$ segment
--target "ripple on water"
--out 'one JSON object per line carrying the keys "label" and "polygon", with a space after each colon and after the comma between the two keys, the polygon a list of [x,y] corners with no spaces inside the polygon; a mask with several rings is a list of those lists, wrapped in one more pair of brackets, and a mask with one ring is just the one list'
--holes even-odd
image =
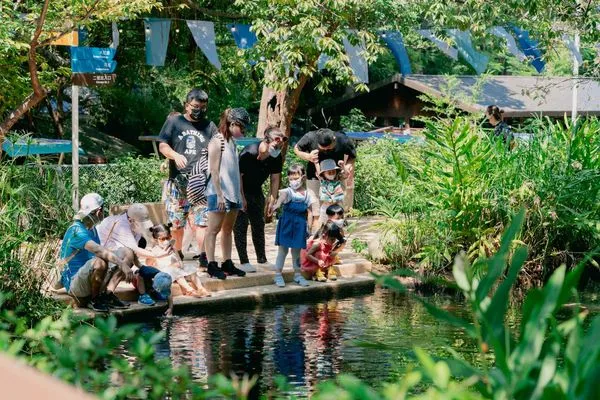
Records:
{"label": "ripple on water", "polygon": [[[168,322],[153,321],[145,325],[143,329],[166,329],[166,337],[157,345],[158,357],[169,357],[176,366],[187,365],[197,381],[205,383],[208,376],[218,373],[259,375],[260,379],[250,395],[255,398],[275,387],[274,379],[276,375],[285,375],[293,388],[293,395],[307,397],[318,383],[342,373],[351,373],[375,386],[400,376],[406,367],[413,362],[413,348],[418,346],[436,355],[443,355],[445,347],[450,346],[471,362],[479,362],[474,342],[465,336],[463,332],[431,317],[420,303],[409,297],[377,288],[375,293],[364,296],[304,304],[279,305],[272,308],[239,311],[225,310],[224,314],[194,315],[179,316]],[[430,301],[456,314],[465,314],[465,306],[456,298],[433,296]]]}

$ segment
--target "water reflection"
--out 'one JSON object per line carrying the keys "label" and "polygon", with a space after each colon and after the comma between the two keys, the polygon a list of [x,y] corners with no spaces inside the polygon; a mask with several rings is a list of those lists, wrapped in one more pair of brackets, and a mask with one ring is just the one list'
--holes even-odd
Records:
{"label": "water reflection", "polygon": [[[157,345],[158,356],[170,358],[174,366],[188,365],[196,381],[206,382],[207,377],[216,373],[259,376],[259,380],[251,393],[251,398],[256,398],[275,387],[274,376],[286,375],[295,396],[306,397],[314,391],[318,383],[342,373],[351,373],[375,386],[401,375],[407,364],[412,362],[412,349],[417,345],[440,355],[442,346],[452,346],[468,358],[474,355],[474,344],[459,331],[430,317],[420,304],[405,296],[378,289],[372,295],[317,302],[312,304],[288,304],[270,308],[238,311],[226,310],[221,314],[179,316],[168,322],[158,320],[145,325],[145,329],[166,329],[165,339]],[[454,299],[439,297],[430,300],[461,314],[463,306]],[[385,348],[359,347],[356,342],[381,343]]]}

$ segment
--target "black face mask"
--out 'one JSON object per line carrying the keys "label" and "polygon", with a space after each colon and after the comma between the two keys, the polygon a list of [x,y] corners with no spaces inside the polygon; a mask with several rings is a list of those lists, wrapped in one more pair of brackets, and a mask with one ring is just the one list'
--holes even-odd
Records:
{"label": "black face mask", "polygon": [[192,118],[197,121],[204,120],[206,116],[206,109],[202,108],[201,109],[197,109],[193,108],[195,109],[191,109],[191,113],[190,113]]}

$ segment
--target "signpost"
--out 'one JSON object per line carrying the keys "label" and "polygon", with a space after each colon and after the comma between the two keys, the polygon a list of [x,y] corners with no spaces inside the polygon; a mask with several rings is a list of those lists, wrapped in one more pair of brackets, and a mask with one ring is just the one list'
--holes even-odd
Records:
{"label": "signpost", "polygon": [[72,171],[73,191],[72,195],[73,207],[76,212],[79,208],[79,156],[78,152],[79,142],[79,86],[108,86],[113,84],[117,78],[114,72],[117,63],[113,60],[116,53],[116,48],[71,47],[72,87],[72,144],[73,148],[72,159]]}
{"label": "signpost", "polygon": [[73,85],[82,86],[110,86],[114,84],[116,79],[116,74],[102,74],[80,73],[74,73],[72,76],[72,81]]}

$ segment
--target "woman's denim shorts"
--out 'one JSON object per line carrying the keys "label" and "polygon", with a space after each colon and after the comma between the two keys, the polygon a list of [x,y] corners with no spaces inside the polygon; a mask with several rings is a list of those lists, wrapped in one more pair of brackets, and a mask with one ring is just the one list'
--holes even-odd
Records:
{"label": "woman's denim shorts", "polygon": [[[207,212],[224,212],[218,209],[217,199],[217,195],[207,195]],[[225,199],[225,212],[229,212],[235,210],[239,210],[242,208],[242,204],[229,201],[228,199]]]}

